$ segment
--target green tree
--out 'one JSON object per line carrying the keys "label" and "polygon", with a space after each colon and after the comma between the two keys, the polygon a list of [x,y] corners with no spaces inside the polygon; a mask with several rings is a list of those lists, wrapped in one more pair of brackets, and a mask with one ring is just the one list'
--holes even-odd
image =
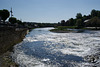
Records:
{"label": "green tree", "polygon": [[62,25],[60,24],[62,23],[58,22],[58,26]]}
{"label": "green tree", "polygon": [[0,10],[0,17],[2,17],[3,11],[4,10]]}
{"label": "green tree", "polygon": [[2,19],[2,12],[4,11],[0,10],[0,23]]}
{"label": "green tree", "polygon": [[77,19],[76,24],[77,27],[79,28],[83,27],[83,23],[81,19]]}
{"label": "green tree", "polygon": [[87,20],[88,19],[86,15],[83,16],[83,21]]}
{"label": "green tree", "polygon": [[100,17],[100,11],[98,10],[93,9],[91,12],[92,19],[94,17]]}
{"label": "green tree", "polygon": [[17,19],[14,17],[10,17],[9,19],[9,23],[10,22],[13,24],[17,22]]}
{"label": "green tree", "polygon": [[81,13],[77,13],[76,18],[78,19],[82,19],[82,14]]}
{"label": "green tree", "polygon": [[61,24],[62,26],[66,26],[66,24],[65,20],[61,20]]}
{"label": "green tree", "polygon": [[3,21],[4,23],[5,21],[10,15],[9,11],[5,9],[1,10],[0,9],[0,14],[1,18]]}
{"label": "green tree", "polygon": [[88,22],[88,26],[90,23],[91,26],[96,28],[97,30],[97,27],[100,27],[100,19],[98,17],[94,17]]}
{"label": "green tree", "polygon": [[100,19],[100,11],[97,11],[97,15]]}
{"label": "green tree", "polygon": [[69,20],[69,26],[74,26],[75,24],[74,25],[74,20],[75,19],[71,18]]}
{"label": "green tree", "polygon": [[17,20],[15,21],[19,24],[22,24],[22,21],[21,20]]}
{"label": "green tree", "polygon": [[93,17],[97,16],[97,12],[94,8],[91,12],[91,16]]}

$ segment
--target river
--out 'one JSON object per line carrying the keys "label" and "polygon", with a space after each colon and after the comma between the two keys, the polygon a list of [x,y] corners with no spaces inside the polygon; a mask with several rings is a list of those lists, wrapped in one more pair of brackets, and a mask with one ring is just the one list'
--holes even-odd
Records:
{"label": "river", "polygon": [[14,46],[14,54],[13,52],[12,56],[15,62],[19,64],[20,67],[90,67],[95,66],[99,67],[99,65],[100,59],[98,59],[96,63],[93,63],[85,61],[84,58],[85,57],[89,55],[92,55],[100,52],[100,31],[93,31],[87,30],[81,33],[54,33],[49,31],[50,29],[54,29],[52,28],[35,28],[37,29],[33,29],[30,33],[26,35],[25,39],[20,43]]}

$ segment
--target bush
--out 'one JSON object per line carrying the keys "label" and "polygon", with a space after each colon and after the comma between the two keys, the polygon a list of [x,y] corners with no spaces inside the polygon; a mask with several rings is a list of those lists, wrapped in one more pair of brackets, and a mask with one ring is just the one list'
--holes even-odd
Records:
{"label": "bush", "polygon": [[14,17],[10,17],[9,20],[9,22],[13,24],[17,22],[17,19]]}

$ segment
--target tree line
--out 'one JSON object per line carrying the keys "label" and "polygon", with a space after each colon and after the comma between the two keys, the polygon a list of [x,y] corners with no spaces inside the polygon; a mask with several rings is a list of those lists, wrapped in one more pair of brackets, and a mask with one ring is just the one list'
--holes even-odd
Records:
{"label": "tree line", "polygon": [[5,25],[5,21],[6,21],[8,17],[8,22],[9,20],[10,24],[14,25],[17,24],[18,27],[33,28],[40,27],[53,27],[57,25],[57,23],[43,23],[29,22],[22,22],[22,21],[17,19],[16,17],[12,17],[12,15],[10,18],[10,12],[6,9],[2,9],[4,10],[0,10],[0,14],[1,22],[2,20]]}
{"label": "tree line", "polygon": [[[76,18],[70,18],[69,20],[65,21],[66,20],[61,20],[61,22],[58,22],[58,26],[77,26],[78,28],[85,27],[100,27],[100,11],[98,10],[93,9],[89,15],[82,15],[81,13],[77,13]],[[2,9],[4,10],[0,10],[0,18],[3,22],[4,24],[8,17],[8,21],[12,24],[16,24],[23,25],[24,27],[25,23],[22,22],[23,21],[16,19],[18,18],[12,17],[10,17],[10,12],[6,9]],[[38,23],[37,26],[40,27],[54,26],[56,26],[56,24],[53,24],[47,23],[48,24],[44,23],[46,24],[42,23]],[[26,24],[31,25],[28,23],[26,23]],[[32,25],[34,25],[34,24],[30,24]],[[33,26],[33,27],[34,27],[35,26]]]}
{"label": "tree line", "polygon": [[100,27],[100,11],[98,10],[93,9],[89,15],[83,15],[83,17],[81,13],[77,13],[75,20],[74,18],[70,18],[69,20],[65,21],[66,20],[61,20],[61,22],[58,22],[58,25],[61,26],[77,26],[78,28],[85,27]]}
{"label": "tree line", "polygon": [[10,12],[6,9],[2,9],[4,10],[0,10],[0,17],[4,24],[6,19],[7,21],[7,18],[9,18],[8,21],[12,24],[16,23],[21,24],[22,24],[22,21],[17,19],[18,18],[12,17],[10,17]]}

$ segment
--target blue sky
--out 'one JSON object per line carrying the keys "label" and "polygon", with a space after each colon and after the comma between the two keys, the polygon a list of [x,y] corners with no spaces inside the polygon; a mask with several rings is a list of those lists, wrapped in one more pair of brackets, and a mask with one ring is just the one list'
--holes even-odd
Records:
{"label": "blue sky", "polygon": [[82,13],[83,16],[84,14],[87,15],[91,12],[92,9],[100,10],[100,0],[0,0],[0,10],[3,9],[8,9],[10,12],[11,7],[13,8],[13,12],[14,16],[15,17],[19,19],[22,19],[22,21],[37,22],[45,22],[56,23],[62,20],[68,20],[70,18],[75,18],[76,14],[78,13]]}

